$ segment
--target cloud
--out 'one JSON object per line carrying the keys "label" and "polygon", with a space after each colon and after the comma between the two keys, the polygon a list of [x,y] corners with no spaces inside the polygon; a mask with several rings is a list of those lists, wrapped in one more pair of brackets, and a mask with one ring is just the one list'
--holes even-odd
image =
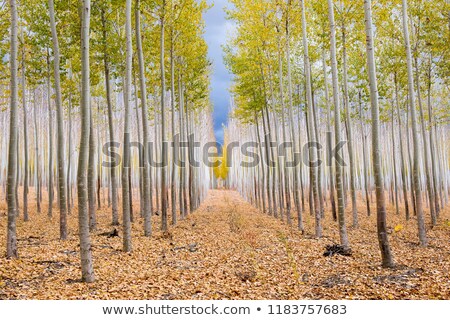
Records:
{"label": "cloud", "polygon": [[213,118],[214,120],[214,130],[217,142],[223,143],[223,131],[222,124],[227,124],[230,96],[228,90],[231,84],[231,75],[226,68],[223,62],[223,54],[222,47],[226,42],[227,37],[229,33],[234,31],[234,26],[232,22],[226,20],[225,7],[230,6],[227,0],[216,0],[207,2],[215,5],[205,13],[204,17],[206,25],[205,32],[205,39],[208,45],[208,55],[213,64],[213,70],[211,80],[211,99],[214,106]]}

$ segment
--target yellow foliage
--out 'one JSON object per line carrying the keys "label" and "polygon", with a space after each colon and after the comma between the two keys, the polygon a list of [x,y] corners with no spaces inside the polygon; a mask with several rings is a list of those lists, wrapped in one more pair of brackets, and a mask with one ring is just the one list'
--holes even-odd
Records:
{"label": "yellow foliage", "polygon": [[403,225],[399,224],[395,226],[394,229],[395,232],[399,232],[399,231],[403,230],[404,226],[403,228]]}
{"label": "yellow foliage", "polygon": [[228,173],[229,170],[227,162],[227,147],[226,149],[227,141],[227,134],[225,133],[224,141],[224,145],[223,149],[222,156],[215,157],[215,159],[214,160],[219,162],[219,165],[214,167],[214,174],[218,180],[219,179],[226,180]]}

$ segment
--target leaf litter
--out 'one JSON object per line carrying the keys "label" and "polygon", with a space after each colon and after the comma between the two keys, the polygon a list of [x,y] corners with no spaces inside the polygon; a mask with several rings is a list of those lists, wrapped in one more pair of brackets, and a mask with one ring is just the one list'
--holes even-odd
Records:
{"label": "leaf litter", "polygon": [[[153,216],[153,238],[143,237],[142,222],[135,204],[135,221],[132,227],[133,253],[122,253],[121,226],[115,228],[110,225],[110,208],[103,208],[97,211],[98,228],[91,236],[96,282],[89,284],[80,282],[79,252],[76,207],[68,218],[69,232],[68,241],[59,241],[57,213],[51,220],[43,213],[30,212],[30,222],[18,221],[18,237],[19,259],[11,260],[0,257],[0,299],[262,299],[450,299],[450,228],[447,223],[450,213],[448,209],[443,210],[438,226],[427,230],[430,244],[426,249],[418,246],[415,218],[405,222],[403,217],[395,215],[395,209],[388,206],[388,223],[391,229],[390,240],[396,264],[392,269],[381,269],[377,238],[375,216],[363,216],[364,204],[359,202],[360,228],[348,228],[352,255],[340,255],[338,228],[328,209],[325,214],[323,239],[314,239],[314,217],[304,211],[305,235],[295,229],[295,219],[291,226],[275,218],[262,213],[247,203],[234,191],[212,190],[200,208],[165,234],[159,232],[159,217]],[[5,252],[6,216],[0,216],[0,251]],[[334,253],[324,257],[324,249]]]}

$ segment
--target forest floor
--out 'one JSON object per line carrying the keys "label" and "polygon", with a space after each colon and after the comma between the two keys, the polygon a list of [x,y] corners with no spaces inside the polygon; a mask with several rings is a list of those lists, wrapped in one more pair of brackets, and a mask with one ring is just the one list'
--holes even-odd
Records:
{"label": "forest floor", "polygon": [[[159,230],[159,217],[154,217],[154,235],[151,239],[143,236],[141,219],[137,219],[133,226],[133,253],[122,253],[122,232],[119,226],[119,237],[109,238],[99,234],[113,230],[110,224],[110,207],[98,211],[98,230],[91,235],[96,281],[91,284],[79,283],[80,273],[76,209],[68,219],[70,231],[69,239],[63,242],[58,239],[59,228],[56,209],[52,220],[47,219],[46,213],[37,214],[32,212],[30,222],[18,221],[18,243],[20,259],[5,260],[6,217],[5,206],[0,208],[0,299],[450,299],[450,210],[443,211],[437,227],[428,230],[429,245],[426,249],[418,246],[416,222],[414,218],[407,222],[388,208],[390,240],[396,264],[394,269],[381,269],[376,230],[375,214],[369,217],[361,214],[359,229],[348,228],[353,256],[323,256],[326,245],[339,242],[337,223],[333,222],[328,211],[324,223],[324,238],[314,239],[314,219],[305,211],[305,235],[279,220],[261,213],[247,203],[235,191],[213,190],[199,209],[164,235]],[[364,212],[362,201],[360,212]],[[352,222],[348,215],[348,226]]]}

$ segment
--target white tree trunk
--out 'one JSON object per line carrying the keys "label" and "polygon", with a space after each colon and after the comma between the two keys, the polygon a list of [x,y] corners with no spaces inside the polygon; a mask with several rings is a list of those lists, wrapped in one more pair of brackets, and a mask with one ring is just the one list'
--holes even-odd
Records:
{"label": "white tree trunk", "polygon": [[93,282],[95,279],[93,267],[91,244],[89,230],[88,202],[87,185],[87,173],[89,144],[90,90],[89,44],[90,18],[91,5],[90,0],[83,0],[82,5],[81,52],[82,65],[81,94],[80,106],[81,114],[81,135],[79,152],[78,171],[77,181],[78,191],[78,206],[79,226],[80,248],[82,276],[82,281],[87,282]]}
{"label": "white tree trunk", "polygon": [[374,171],[376,189],[377,209],[377,229],[379,245],[382,257],[382,265],[385,267],[393,267],[393,258],[391,252],[387,234],[385,198],[383,186],[383,181],[379,141],[379,117],[378,94],[376,70],[373,41],[372,20],[371,0],[364,0],[365,25],[366,35],[367,66],[369,75],[370,95],[372,119],[372,151]]}

